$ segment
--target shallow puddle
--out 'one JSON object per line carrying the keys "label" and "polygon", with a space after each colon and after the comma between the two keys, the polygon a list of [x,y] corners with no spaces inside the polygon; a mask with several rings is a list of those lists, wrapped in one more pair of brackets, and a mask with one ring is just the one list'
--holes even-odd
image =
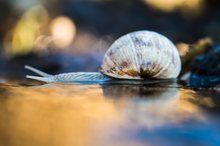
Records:
{"label": "shallow puddle", "polygon": [[202,146],[216,146],[220,145],[220,106],[219,93],[205,90],[201,91],[179,88],[179,85],[172,83],[163,84],[163,86],[156,85],[130,84],[79,84],[49,84],[38,86],[21,86],[2,84],[0,86],[0,146],[178,146],[193,146],[197,145]]}

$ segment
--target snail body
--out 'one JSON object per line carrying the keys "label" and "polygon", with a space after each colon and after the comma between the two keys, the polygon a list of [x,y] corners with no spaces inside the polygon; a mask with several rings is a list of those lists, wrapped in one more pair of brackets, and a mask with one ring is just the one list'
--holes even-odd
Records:
{"label": "snail body", "polygon": [[107,76],[99,72],[77,72],[63,73],[55,75],[51,75],[43,72],[37,69],[27,65],[25,65],[25,68],[32,71],[36,73],[41,76],[33,76],[27,75],[26,78],[28,78],[45,82],[70,82],[87,81],[108,81],[113,79]]}
{"label": "snail body", "polygon": [[100,72],[80,72],[66,73],[55,75],[50,75],[29,66],[25,66],[25,68],[30,70],[42,76],[43,77],[33,76],[26,76],[29,78],[46,82],[63,82],[86,81],[106,81],[114,79],[132,79],[136,80],[153,79],[169,79],[176,78],[179,74],[181,70],[181,63],[179,53],[174,45],[169,39],[162,35],[155,32],[149,31],[137,31],[125,35],[116,40],[110,47],[105,54],[103,60],[100,70]]}

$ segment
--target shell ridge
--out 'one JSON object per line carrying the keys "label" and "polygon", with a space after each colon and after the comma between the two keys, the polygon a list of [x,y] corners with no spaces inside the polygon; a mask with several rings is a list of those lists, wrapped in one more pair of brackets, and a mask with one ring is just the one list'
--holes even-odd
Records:
{"label": "shell ridge", "polygon": [[[164,54],[165,54],[164,56],[169,62],[168,62],[165,64],[164,65],[161,69],[160,72],[159,72],[154,76],[158,76],[160,78],[164,78],[164,75],[166,72],[168,67],[169,69],[170,65],[172,65],[173,50],[174,50],[172,46],[169,45],[171,44],[170,41],[165,37],[161,37],[161,39],[159,39],[159,40],[161,44],[162,39],[164,43],[165,42],[164,44],[163,42],[165,51]],[[167,73],[168,75],[169,73],[169,72]],[[166,58],[171,58],[169,59]],[[170,49],[167,49],[168,48]]]}
{"label": "shell ridge", "polygon": [[166,61],[163,61],[166,59],[165,55],[162,55],[164,51],[165,48],[161,48],[162,45],[161,44],[160,36],[156,34],[154,34],[154,40],[156,40],[156,43],[154,43],[155,50],[158,50],[159,51],[158,55],[159,55],[157,59],[157,63],[155,64],[157,64],[154,69],[155,73],[154,73],[153,77],[158,78],[159,78],[159,75],[162,70],[166,64]]}
{"label": "shell ridge", "polygon": [[130,39],[132,43],[133,48],[132,46],[133,50],[134,55],[133,55],[135,59],[136,68],[135,68],[138,73],[139,76],[140,74],[140,59],[142,58],[138,59],[139,57],[138,58],[138,53],[139,49],[138,48],[136,43],[135,45],[134,38],[135,36],[132,34],[128,35],[130,36]]}
{"label": "shell ridge", "polygon": [[[120,78],[132,78],[134,77],[130,75],[125,71],[128,71],[123,68],[122,64],[123,62],[127,62],[128,63],[131,58],[134,60],[132,57],[133,55],[128,58],[128,54],[125,52],[129,52],[132,50],[126,50],[128,51],[124,52],[126,47],[131,43],[127,43],[127,41],[123,41],[122,39],[124,38],[119,38],[110,48],[111,51],[112,49],[112,54],[115,54],[117,52],[118,55],[114,56],[115,55],[110,55],[111,52],[107,52],[107,55],[114,64],[114,70],[113,74],[108,74],[110,73],[102,72],[105,74],[113,76],[111,77]],[[123,36],[125,37],[124,40],[128,40],[129,36],[127,35]],[[110,69],[110,72],[112,72],[112,69]],[[133,63],[128,64],[130,65]],[[131,65],[130,68],[132,67]]]}
{"label": "shell ridge", "polygon": [[[143,48],[148,52],[142,51],[148,54],[143,54],[148,56],[147,62],[144,62],[145,66],[145,67],[146,68],[142,69],[144,74],[147,74],[145,73],[150,74],[147,76],[153,76],[156,68],[155,67],[158,63],[158,58],[156,52],[157,46],[156,48],[154,42],[155,38],[155,34],[154,33],[151,35],[148,34],[150,33],[146,32],[145,35],[150,36],[147,39],[148,40],[145,40],[149,45]],[[151,62],[148,62],[149,61]]]}

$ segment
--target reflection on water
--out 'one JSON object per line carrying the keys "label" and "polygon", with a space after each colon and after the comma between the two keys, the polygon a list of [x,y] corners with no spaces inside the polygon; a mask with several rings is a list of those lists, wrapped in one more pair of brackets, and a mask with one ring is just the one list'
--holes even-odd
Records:
{"label": "reflection on water", "polygon": [[104,85],[83,85],[77,84],[73,85],[53,84],[29,87],[22,86],[0,85],[0,146],[47,146],[51,145],[56,146],[147,146],[183,146],[188,145],[215,146],[220,145],[220,132],[219,105],[219,101],[217,93],[207,92],[209,91],[197,92],[187,89],[171,88],[176,86],[172,82],[170,86],[166,86],[128,85]]}

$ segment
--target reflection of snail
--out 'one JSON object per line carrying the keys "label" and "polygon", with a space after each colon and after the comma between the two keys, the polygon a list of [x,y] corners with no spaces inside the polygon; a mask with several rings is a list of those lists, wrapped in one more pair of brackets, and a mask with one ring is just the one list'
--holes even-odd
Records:
{"label": "reflection of snail", "polygon": [[[121,112],[119,114],[122,119],[126,119],[123,124],[130,128],[136,126],[143,130],[146,128],[155,128],[160,127],[168,123],[175,123],[182,120],[185,116],[187,112],[180,111],[180,103],[181,99],[180,94],[181,93],[179,88],[175,88],[179,85],[174,82],[167,82],[162,84],[158,83],[159,84],[151,84],[150,86],[140,85],[129,85],[125,84],[119,85],[111,85],[105,84],[101,85],[103,91],[103,95],[115,103],[116,109]],[[173,86],[174,88],[169,88]]]}
{"label": "reflection of snail", "polygon": [[147,31],[136,31],[123,36],[114,42],[104,56],[103,62],[101,67],[100,72],[84,72],[66,73],[55,75],[51,75],[44,73],[29,66],[25,66],[25,68],[31,70],[36,73],[44,77],[30,76],[28,74],[27,78],[29,78],[46,82],[60,82],[83,81],[107,81],[113,79],[132,79],[141,80],[150,78],[155,79],[168,79],[175,78],[179,75],[181,68],[181,63],[179,55],[176,48],[170,40],[163,36],[155,32]]}
{"label": "reflection of snail", "polygon": [[172,100],[175,98],[173,97],[178,97],[179,91],[178,84],[175,82],[169,81],[171,82],[166,81],[168,82],[158,83],[160,82],[147,85],[141,84],[113,84],[115,85],[109,84],[102,84],[101,87],[102,87],[104,96],[112,98],[116,97],[118,98],[116,99],[125,97],[126,98],[131,98],[135,99],[135,98],[147,100],[160,100],[158,99],[164,100],[168,100],[166,99]]}

